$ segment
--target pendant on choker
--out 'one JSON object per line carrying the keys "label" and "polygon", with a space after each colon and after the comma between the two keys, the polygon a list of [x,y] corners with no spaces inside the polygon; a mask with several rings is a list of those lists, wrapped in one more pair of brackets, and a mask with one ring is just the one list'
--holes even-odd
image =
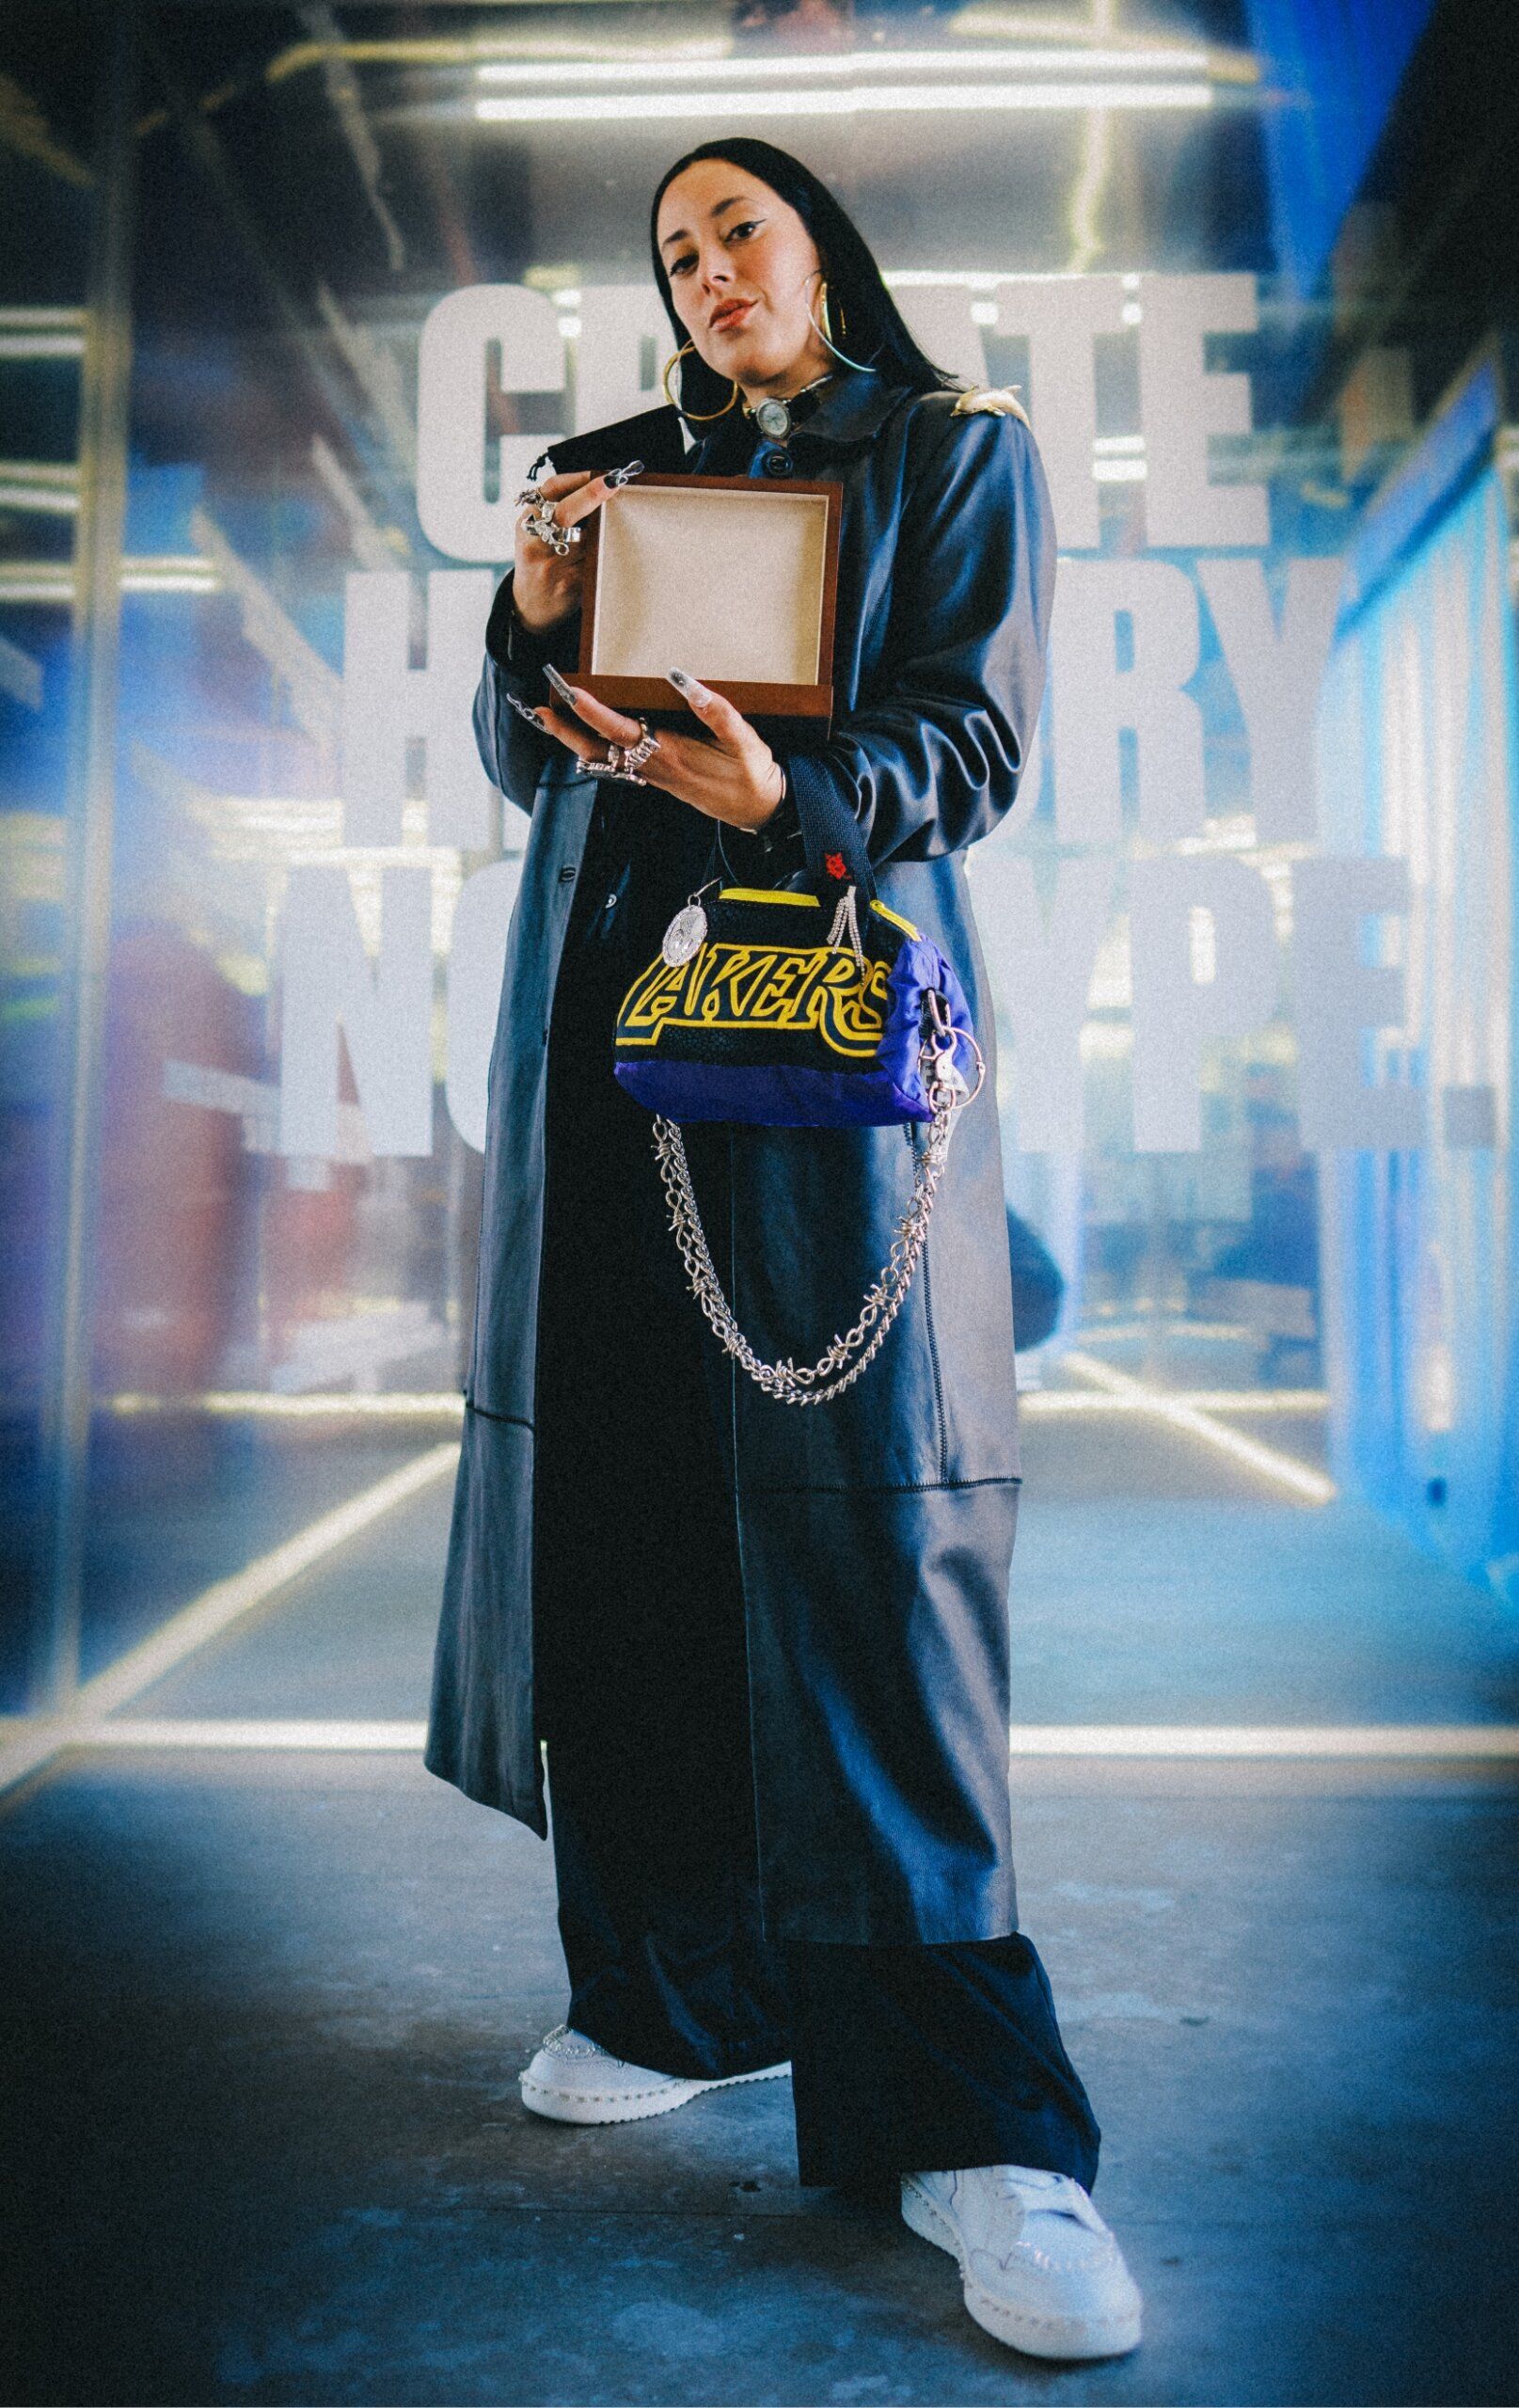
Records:
{"label": "pendant on choker", "polygon": [[829,370],[788,397],[767,396],[756,404],[744,404],[745,412],[767,440],[775,443],[783,442],[789,436],[795,423],[792,405],[831,380],[835,371]]}

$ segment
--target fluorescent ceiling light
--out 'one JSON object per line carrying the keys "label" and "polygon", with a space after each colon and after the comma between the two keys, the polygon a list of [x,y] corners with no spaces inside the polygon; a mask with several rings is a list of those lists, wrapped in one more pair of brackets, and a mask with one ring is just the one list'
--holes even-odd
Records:
{"label": "fluorescent ceiling light", "polygon": [[1021,75],[1052,73],[1082,76],[1145,75],[1207,76],[1210,57],[1204,50],[1095,49],[1077,47],[1046,50],[1003,47],[965,54],[938,49],[704,57],[657,53],[619,59],[516,61],[483,65],[477,71],[480,83],[497,85],[604,86],[681,82],[723,83],[844,82],[860,75],[1015,71]]}
{"label": "fluorescent ceiling light", "polygon": [[[220,577],[214,563],[200,556],[166,556],[126,559],[122,564],[120,583],[123,594],[214,593],[220,590]],[[0,563],[0,603],[71,605],[75,597],[75,580],[72,563],[20,561]]]}
{"label": "fluorescent ceiling light", "polygon": [[883,281],[891,288],[948,286],[990,293],[1003,284],[1018,281],[1042,281],[1051,279],[1037,276],[1022,277],[1018,271],[962,271],[932,269],[883,269]]}
{"label": "fluorescent ceiling light", "polygon": [[641,91],[616,98],[550,94],[481,99],[474,111],[481,122],[519,123],[623,122],[628,125],[721,115],[748,118],[836,117],[859,114],[989,113],[1100,109],[1203,110],[1212,105],[1212,89],[1206,84],[1014,84],[849,87],[842,89]]}
{"label": "fluorescent ceiling light", "polygon": [[71,573],[61,578],[6,578],[0,584],[0,603],[34,605],[71,605],[75,594]]}
{"label": "fluorescent ceiling light", "polygon": [[220,580],[214,572],[142,571],[123,573],[121,583],[123,593],[141,594],[190,593],[211,594],[220,592]]}
{"label": "fluorescent ceiling light", "polygon": [[[121,1391],[104,1399],[107,1409],[120,1416],[192,1412],[212,1416],[291,1418],[435,1418],[463,1420],[463,1397],[460,1391],[310,1392],[296,1394],[261,1390],[202,1392],[191,1396],[162,1397],[147,1392]],[[270,1088],[271,1107],[277,1092]]]}
{"label": "fluorescent ceiling light", "polygon": [[[970,271],[933,267],[915,269],[883,269],[883,279],[889,287],[960,287],[970,290],[992,293],[1005,284],[1036,285],[1067,285],[1084,280],[1083,271],[1036,271],[1017,269]],[[1124,277],[1124,287],[1138,286],[1139,277]]]}
{"label": "fluorescent ceiling light", "polygon": [[0,481],[55,489],[77,490],[81,471],[76,462],[41,462],[0,458]]}
{"label": "fluorescent ceiling light", "polygon": [[58,515],[76,515],[80,507],[78,492],[62,488],[7,480],[0,483],[0,506],[27,512]]}
{"label": "fluorescent ceiling light", "polygon": [[77,357],[84,354],[86,313],[78,309],[20,306],[0,309],[0,358]]}
{"label": "fluorescent ceiling light", "polygon": [[86,345],[83,334],[68,332],[38,332],[15,331],[0,327],[0,358],[58,358],[82,356]]}

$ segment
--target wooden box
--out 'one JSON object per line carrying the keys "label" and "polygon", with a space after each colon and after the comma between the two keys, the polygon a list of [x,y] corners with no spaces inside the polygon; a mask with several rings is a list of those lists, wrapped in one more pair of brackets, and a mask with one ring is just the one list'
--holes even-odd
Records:
{"label": "wooden box", "polygon": [[690,721],[690,715],[664,673],[674,666],[710,686],[757,723],[827,724],[832,707],[832,656],[842,486],[836,483],[647,473],[612,494],[589,518],[578,683],[616,709]]}

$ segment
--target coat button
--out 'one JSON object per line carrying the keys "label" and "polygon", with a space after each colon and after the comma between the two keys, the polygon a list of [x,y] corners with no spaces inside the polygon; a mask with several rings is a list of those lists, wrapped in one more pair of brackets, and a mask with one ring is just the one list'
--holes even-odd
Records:
{"label": "coat button", "polygon": [[790,477],[794,472],[794,461],[789,452],[782,450],[767,452],[763,462],[763,470],[767,476],[774,478]]}

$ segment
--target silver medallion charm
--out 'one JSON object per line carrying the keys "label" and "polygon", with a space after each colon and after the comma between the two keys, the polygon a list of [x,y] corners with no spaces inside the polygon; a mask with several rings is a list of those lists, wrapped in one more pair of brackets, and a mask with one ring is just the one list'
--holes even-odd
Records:
{"label": "silver medallion charm", "polygon": [[753,413],[754,421],[764,436],[771,439],[779,439],[785,436],[790,427],[790,413],[784,402],[775,398],[768,398],[756,404]]}
{"label": "silver medallion charm", "polygon": [[706,915],[699,903],[691,901],[677,911],[665,931],[660,949],[663,960],[672,968],[683,966],[698,953],[707,937],[708,926]]}

